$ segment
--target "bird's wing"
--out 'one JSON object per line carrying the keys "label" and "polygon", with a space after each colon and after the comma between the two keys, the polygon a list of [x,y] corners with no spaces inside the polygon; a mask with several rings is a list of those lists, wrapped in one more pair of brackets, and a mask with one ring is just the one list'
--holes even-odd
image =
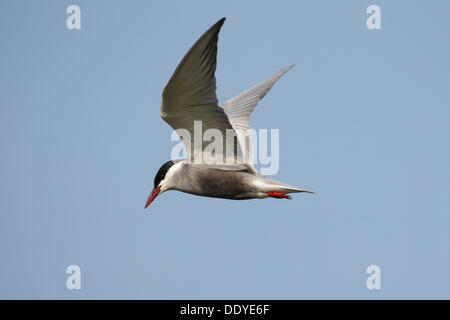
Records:
{"label": "bird's wing", "polygon": [[[181,61],[165,88],[162,95],[161,118],[179,133],[185,145],[189,162],[198,163],[211,160],[210,156],[213,152],[206,153],[205,148],[217,140],[203,141],[203,135],[207,129],[217,129],[222,136],[222,143],[219,143],[223,151],[214,149],[215,155],[219,154],[235,158],[242,154],[231,124],[223,109],[219,107],[216,95],[216,81],[215,76],[218,34],[225,20],[224,17],[203,34],[199,40],[194,44]],[[201,136],[194,138],[194,124]],[[222,158],[223,164],[228,160]],[[218,133],[213,130],[210,134]]]}
{"label": "bird's wing", "polygon": [[295,66],[291,65],[251,88],[228,101],[223,104],[222,107],[228,117],[231,124],[236,132],[241,149],[242,149],[244,162],[253,165],[254,161],[253,157],[251,136],[250,132],[249,119],[251,114],[256,107],[258,103],[267,93],[281,76]]}
{"label": "bird's wing", "polygon": [[[255,173],[254,171],[249,165],[245,164],[235,164],[231,165],[217,164],[207,165],[208,170],[230,171],[236,172],[240,172]],[[192,168],[197,168],[195,167],[199,166],[198,168],[202,169],[205,167],[202,165],[190,164],[191,169]]]}

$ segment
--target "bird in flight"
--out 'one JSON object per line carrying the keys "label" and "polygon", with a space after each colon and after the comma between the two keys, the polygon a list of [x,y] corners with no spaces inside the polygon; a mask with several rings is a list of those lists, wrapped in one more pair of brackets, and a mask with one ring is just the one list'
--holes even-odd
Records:
{"label": "bird in flight", "polygon": [[[274,180],[259,174],[252,164],[252,149],[248,122],[251,114],[259,102],[283,74],[290,70],[293,66],[287,67],[266,80],[226,102],[220,108],[216,95],[216,81],[215,77],[218,34],[225,20],[223,17],[203,34],[190,49],[179,64],[163,91],[162,95],[161,118],[179,133],[186,148],[187,160],[169,160],[161,166],[154,179],[154,187],[146,201],[145,208],[160,194],[169,190],[176,190],[200,196],[238,200],[269,197],[283,199],[290,199],[289,193],[312,192]],[[222,139],[222,144],[214,154],[214,162],[211,158],[212,152],[206,152],[208,141],[195,141],[196,124],[200,123],[202,132],[212,129],[226,137],[230,130],[234,133],[233,139]]]}

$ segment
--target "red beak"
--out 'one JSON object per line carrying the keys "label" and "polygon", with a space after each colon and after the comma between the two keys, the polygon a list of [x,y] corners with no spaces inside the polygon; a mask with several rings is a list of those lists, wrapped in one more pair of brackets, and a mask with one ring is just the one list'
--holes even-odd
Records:
{"label": "red beak", "polygon": [[153,200],[157,197],[160,192],[161,188],[159,185],[156,189],[153,189],[147,200],[145,207],[146,208],[150,205]]}

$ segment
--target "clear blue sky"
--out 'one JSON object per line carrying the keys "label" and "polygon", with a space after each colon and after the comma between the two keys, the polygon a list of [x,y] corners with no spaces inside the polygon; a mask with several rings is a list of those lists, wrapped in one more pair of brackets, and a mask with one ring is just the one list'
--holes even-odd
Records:
{"label": "clear blue sky", "polygon": [[[293,298],[450,298],[450,98],[449,94],[450,56],[450,1],[437,1],[191,1],[0,1],[0,298]],[[253,128],[280,128],[280,172],[273,178],[316,191],[317,195],[299,194],[291,201],[273,199],[236,201],[201,198],[173,191],[161,195],[147,210],[143,208],[157,170],[171,155],[170,127],[159,117],[162,89],[186,51],[204,31],[224,15],[227,19],[220,35],[217,73],[218,97],[221,103],[294,62],[297,66],[282,78],[260,104],[251,120]],[[82,270],[82,290],[67,290],[65,269],[75,263]],[[366,8],[373,3],[381,7],[382,30],[366,29]],[[81,30],[66,29],[66,8],[73,3],[81,6]],[[366,289],[366,267],[373,264],[381,266],[381,290]]]}

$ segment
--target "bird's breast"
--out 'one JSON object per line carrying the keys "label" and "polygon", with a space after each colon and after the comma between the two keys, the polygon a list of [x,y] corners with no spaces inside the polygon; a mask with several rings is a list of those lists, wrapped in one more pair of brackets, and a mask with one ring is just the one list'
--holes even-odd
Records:
{"label": "bird's breast", "polygon": [[183,182],[180,191],[202,196],[231,199],[249,199],[257,197],[253,184],[251,182],[253,175],[244,171],[227,171],[204,168],[190,171]]}

